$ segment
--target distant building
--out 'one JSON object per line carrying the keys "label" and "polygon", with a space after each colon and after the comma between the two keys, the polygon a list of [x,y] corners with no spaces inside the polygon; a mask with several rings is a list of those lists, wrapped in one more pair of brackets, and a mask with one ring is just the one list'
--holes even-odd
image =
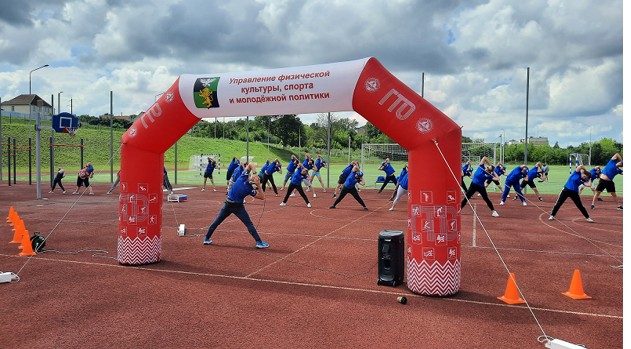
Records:
{"label": "distant building", "polygon": [[[130,115],[113,115],[113,119],[123,120],[127,120],[132,121],[135,117],[134,115],[128,116]],[[110,115],[110,114],[105,113],[107,114],[100,115],[99,118],[102,119],[109,119]]]}
{"label": "distant building", "polygon": [[[529,137],[528,139],[528,143],[536,146],[541,145],[549,145],[549,142],[547,137]],[[524,139],[520,139],[520,144],[524,144]]]}
{"label": "distant building", "polygon": [[1,107],[3,111],[3,115],[6,115],[5,112],[15,116],[28,117],[30,113],[31,117],[41,116],[48,117],[53,114],[53,107],[43,99],[37,95],[33,94],[22,94],[10,100],[1,102]]}

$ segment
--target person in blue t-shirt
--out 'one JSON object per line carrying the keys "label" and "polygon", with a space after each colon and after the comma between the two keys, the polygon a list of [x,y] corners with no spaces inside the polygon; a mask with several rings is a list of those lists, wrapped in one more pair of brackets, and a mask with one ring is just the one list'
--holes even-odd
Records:
{"label": "person in blue t-shirt", "polygon": [[228,189],[230,182],[232,176],[236,168],[240,166],[240,161],[235,157],[233,157],[227,168],[226,175],[226,179],[227,183],[226,188],[226,193],[228,193]]}
{"label": "person in blue t-shirt", "polygon": [[473,175],[472,180],[464,198],[461,203],[461,209],[465,206],[471,197],[477,192],[479,193],[492,212],[492,217],[499,217],[499,216],[488,196],[485,185],[485,181],[489,179],[494,179],[499,180],[493,166],[485,155],[481,160],[477,169]]}
{"label": "person in blue t-shirt", "polygon": [[601,193],[605,190],[614,198],[618,210],[622,210],[624,208],[620,203],[618,198],[616,194],[615,184],[613,181],[614,177],[618,174],[622,175],[623,160],[619,153],[616,153],[610,160],[602,171],[599,178],[599,182],[591,204],[591,209],[595,209],[595,202],[599,197]]}
{"label": "person in blue t-shirt", "polygon": [[408,191],[408,177],[407,164],[401,172],[401,174],[398,179],[397,189],[395,198],[393,200],[392,207],[388,210],[393,211],[396,205],[399,201],[403,194]]}
{"label": "person in blue t-shirt", "polygon": [[277,157],[276,159],[267,166],[263,172],[262,187],[265,192],[267,183],[271,184],[273,190],[275,194],[275,196],[279,196],[277,188],[274,181],[273,175],[276,171],[282,174],[282,165]]}
{"label": "person in blue t-shirt", "polygon": [[241,164],[234,170],[230,180],[227,187],[227,191],[228,191],[226,194],[227,196],[229,192],[236,180],[243,172],[244,168],[248,166],[248,162],[244,162],[246,163]]}
{"label": "person in blue t-shirt", "polygon": [[[590,172],[590,176],[591,184],[590,188],[592,191],[592,195],[595,194],[596,190],[595,191],[596,185],[597,187],[596,182],[599,178],[601,173],[602,173],[600,166],[595,166],[588,172]],[[579,195],[580,195],[585,187],[585,185],[580,185],[579,188]],[[604,201],[599,196],[598,201]]]}
{"label": "person in blue t-shirt", "polygon": [[[267,159],[264,165],[260,169],[258,174],[259,178],[260,181],[263,182],[263,179],[265,171],[270,164],[270,160],[268,159]],[[264,190],[265,188],[263,187],[262,189]]]}
{"label": "person in blue t-shirt", "polygon": [[569,177],[563,189],[559,195],[548,220],[554,220],[557,213],[568,197],[572,199],[572,200],[588,222],[594,222],[583,205],[580,198],[578,191],[579,186],[582,184],[586,186],[591,186],[590,173],[583,165],[579,165],[576,169]]}
{"label": "person in blue t-shirt", "polygon": [[487,189],[490,184],[490,183],[494,183],[501,193],[503,190],[500,182],[501,176],[505,174],[506,168],[500,160],[496,165],[494,169],[494,173],[495,173],[497,177],[495,180],[495,176],[492,178],[487,179],[486,182],[485,186]]}
{"label": "person in blue t-shirt", "polygon": [[240,176],[236,178],[221,209],[213,222],[210,226],[203,240],[203,245],[208,245],[212,244],[211,236],[219,225],[232,214],[241,220],[247,228],[256,243],[255,247],[260,249],[269,247],[269,244],[261,239],[245,208],[244,201],[246,196],[252,196],[257,199],[264,200],[264,194],[261,188],[260,180],[256,174],[254,164],[250,163]]}
{"label": "person in blue t-shirt", "polygon": [[[329,167],[325,159],[318,153],[313,166],[311,175],[310,180],[311,183],[313,183],[315,177],[316,178],[318,179],[323,189],[323,192],[326,193],[326,189],[322,180],[320,170],[323,168]],[[317,197],[317,196],[314,188],[313,193],[313,197]]]}
{"label": "person in blue t-shirt", "polygon": [[535,183],[535,178],[541,178],[545,179],[545,175],[542,166],[541,162],[537,162],[533,168],[529,170],[527,174],[523,179],[520,185],[521,189],[525,188],[527,184],[531,188],[532,188],[538,198],[539,201],[543,201],[543,199],[540,195]]}
{"label": "person in blue t-shirt", "polygon": [[379,193],[381,193],[385,187],[389,182],[393,182],[395,186],[398,184],[394,169],[390,163],[390,159],[386,158],[381,164],[378,170],[380,170],[384,171],[386,175],[385,178],[384,182],[378,192]]}
{"label": "person in blue t-shirt", "polygon": [[[314,167],[314,161],[311,157],[309,153],[305,153],[305,158],[302,163],[302,166],[308,170],[309,171],[311,171]],[[303,179],[303,183],[304,183],[306,188],[305,191],[308,192],[311,190],[312,182],[311,184],[310,176],[307,176],[307,178]]]}
{"label": "person in blue t-shirt", "polygon": [[280,204],[280,206],[286,206],[287,201],[289,197],[292,193],[294,189],[297,190],[304,200],[310,209],[311,205],[301,185],[302,181],[308,177],[308,169],[299,163],[291,178],[289,186],[285,196],[283,200]]}
{"label": "person in blue t-shirt", "polygon": [[463,191],[463,193],[466,193],[467,189],[464,179],[465,176],[471,178],[473,169],[471,165],[471,161],[470,160],[461,166],[461,187]]}
{"label": "person in blue t-shirt", "polygon": [[349,165],[343,169],[338,179],[337,185],[332,196],[332,198],[336,198],[337,197],[337,193],[341,190],[346,180],[346,179],[356,165],[358,166],[358,162],[354,159]]}
{"label": "person in blue t-shirt", "polygon": [[297,167],[299,162],[297,158],[293,153],[286,168],[286,173],[284,179],[283,184],[280,190],[285,190],[286,186],[286,183],[290,180],[294,173]]}
{"label": "person in blue t-shirt", "polygon": [[529,169],[526,165],[521,165],[512,170],[508,175],[505,181],[504,185],[504,189],[500,203],[500,205],[504,205],[504,203],[509,194],[511,187],[514,189],[522,203],[523,206],[527,206],[526,200],[521,190],[520,185],[520,180],[525,177],[528,173]]}
{"label": "person in blue t-shirt", "polygon": [[347,177],[345,181],[339,196],[330,208],[331,209],[335,209],[337,204],[349,193],[353,196],[358,203],[360,203],[364,210],[368,210],[364,202],[361,197],[360,197],[356,188],[356,184],[364,185],[363,173],[359,169],[359,165],[355,165],[352,169],[352,171]]}
{"label": "person in blue t-shirt", "polygon": [[213,186],[213,191],[216,191],[216,187],[214,182],[213,175],[215,168],[219,169],[219,167],[217,163],[211,156],[207,158],[208,162],[206,168],[205,168],[203,185],[201,191],[205,191],[206,183],[209,178]]}
{"label": "person in blue t-shirt", "polygon": [[[402,178],[407,175],[408,169],[408,163],[406,162],[401,171],[399,175],[398,177],[397,175],[397,181],[398,181],[396,185],[393,193],[389,200],[392,201],[393,201],[398,194],[398,188],[400,187],[400,183]],[[407,190],[407,187],[404,189]],[[395,205],[391,206],[394,207],[394,206]]]}

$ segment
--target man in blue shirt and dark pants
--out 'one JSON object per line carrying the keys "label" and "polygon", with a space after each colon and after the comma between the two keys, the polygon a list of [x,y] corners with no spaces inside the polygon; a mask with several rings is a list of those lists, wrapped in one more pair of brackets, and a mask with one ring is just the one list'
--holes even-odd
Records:
{"label": "man in blue shirt and dark pants", "polygon": [[249,163],[241,175],[237,177],[228,194],[228,197],[214,221],[210,226],[203,241],[204,245],[208,245],[212,244],[211,236],[218,226],[228,217],[233,214],[242,221],[256,242],[256,248],[262,249],[270,247],[267,242],[262,241],[244,206],[244,200],[247,195],[252,196],[257,199],[264,200],[264,193],[261,189],[260,179],[256,173],[254,164]]}

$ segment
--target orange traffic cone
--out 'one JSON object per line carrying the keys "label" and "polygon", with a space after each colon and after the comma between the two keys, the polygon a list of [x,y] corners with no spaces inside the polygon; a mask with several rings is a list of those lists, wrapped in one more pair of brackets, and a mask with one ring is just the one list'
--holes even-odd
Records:
{"label": "orange traffic cone", "polygon": [[18,214],[17,211],[13,210],[10,210],[9,216],[7,218],[7,222],[12,226],[14,226],[16,222],[20,219]]}
{"label": "orange traffic cone", "polygon": [[28,230],[24,230],[22,246],[22,252],[19,253],[19,256],[32,256],[36,255],[32,248],[30,237]]}
{"label": "orange traffic cone", "polygon": [[527,303],[520,297],[519,292],[515,281],[515,277],[514,273],[510,273],[510,276],[507,282],[506,290],[505,291],[504,296],[498,297],[497,298],[508,304],[514,305],[515,304],[522,304]]}
{"label": "orange traffic cone", "polygon": [[571,298],[575,300],[591,299],[592,297],[585,294],[582,284],[582,281],[579,269],[575,269],[569,290],[567,292],[563,292],[562,294]]}
{"label": "orange traffic cone", "polygon": [[15,211],[14,210],[13,206],[10,206],[9,213],[6,220],[8,222],[10,222],[12,218]]}
{"label": "orange traffic cone", "polygon": [[13,240],[8,243],[22,243],[22,238],[23,232],[25,228],[23,220],[18,220],[14,226],[13,230],[14,230]]}

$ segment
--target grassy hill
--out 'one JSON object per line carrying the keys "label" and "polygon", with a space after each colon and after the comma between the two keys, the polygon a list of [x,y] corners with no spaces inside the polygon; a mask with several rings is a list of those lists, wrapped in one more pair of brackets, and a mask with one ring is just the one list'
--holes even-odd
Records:
{"label": "grassy hill", "polygon": [[[110,172],[111,163],[116,173],[120,165],[120,145],[121,137],[125,130],[117,129],[113,130],[113,157],[110,156],[110,128],[86,125],[79,129],[75,138],[65,134],[55,134],[55,161],[53,174],[59,166],[65,168],[68,172],[65,182],[75,181],[71,174],[81,169],[81,144],[83,144],[83,162],[91,161],[97,170],[94,182],[109,183],[113,176]],[[177,167],[175,163],[176,154],[175,150],[176,146],[172,146],[165,154],[165,163],[172,183],[179,185],[200,185],[203,181],[198,169],[190,163],[192,157],[201,154],[220,154],[220,159],[223,169],[233,156],[242,157],[246,156],[246,143],[242,141],[195,137],[185,134],[177,143]],[[5,181],[7,176],[7,138],[16,139],[17,157],[16,168],[18,175],[17,181],[29,181],[29,137],[31,141],[30,151],[31,161],[31,179],[35,181],[36,161],[34,121],[14,119],[9,124],[9,118],[2,116],[2,174]],[[305,151],[315,155],[319,150],[326,158],[326,149],[311,149],[283,148],[279,146],[256,142],[250,142],[249,153],[253,161],[262,164],[267,159],[279,158],[285,166],[292,153],[303,159]],[[330,170],[322,169],[322,178],[325,184],[335,186],[340,172],[348,163],[349,155],[347,150],[332,150]],[[569,175],[568,166],[551,166],[551,179],[544,183],[536,183],[541,193],[556,194],[561,190]],[[49,139],[52,131],[41,131],[41,161],[42,181],[47,182],[50,177],[50,152]],[[384,174],[376,169],[382,159],[364,159],[363,170],[367,187],[374,188],[377,177]],[[615,180],[619,195],[623,194],[623,182],[621,176],[617,176]],[[225,185],[225,172],[221,171],[215,178],[218,185]],[[351,159],[361,160],[361,150],[353,150],[350,155]],[[392,162],[397,174],[403,166],[403,162]],[[284,175],[275,175],[276,183],[281,185]],[[509,172],[518,164],[507,164]],[[582,195],[590,195],[592,190],[585,190]],[[50,126],[50,123],[42,122],[43,127]],[[394,188],[391,183],[388,188]],[[464,182],[469,183],[468,177]]]}

